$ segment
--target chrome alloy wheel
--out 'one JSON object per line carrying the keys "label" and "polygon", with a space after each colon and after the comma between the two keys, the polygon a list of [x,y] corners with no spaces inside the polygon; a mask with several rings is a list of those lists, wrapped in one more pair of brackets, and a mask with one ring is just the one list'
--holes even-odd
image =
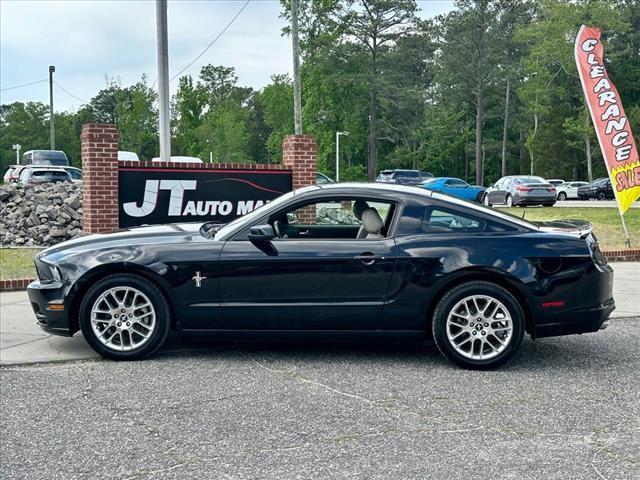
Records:
{"label": "chrome alloy wheel", "polygon": [[508,346],[512,338],[513,324],[511,316],[504,304],[492,297],[484,295],[472,295],[461,300],[450,310],[446,324],[446,333],[449,342],[456,352],[466,358],[477,360],[488,360],[501,354]]}
{"label": "chrome alloy wheel", "polygon": [[130,351],[138,348],[145,344],[151,337],[156,325],[156,315],[153,305],[147,296],[138,289],[131,287],[119,286],[107,290],[100,295],[93,304],[91,311],[91,327],[96,337],[102,344],[111,349],[121,351]]}

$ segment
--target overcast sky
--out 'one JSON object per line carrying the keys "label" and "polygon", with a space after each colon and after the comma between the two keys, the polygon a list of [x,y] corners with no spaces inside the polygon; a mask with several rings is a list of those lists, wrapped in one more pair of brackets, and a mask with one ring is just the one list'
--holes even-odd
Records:
{"label": "overcast sky", "polygon": [[[124,86],[134,83],[145,73],[153,84],[156,77],[155,0],[95,0],[91,1],[0,0],[0,90],[0,101],[4,104],[16,101],[40,101],[48,103],[48,84],[44,82],[21,88],[3,90],[22,84],[47,79],[49,64],[56,65],[55,79],[66,91],[87,102],[105,85],[105,76],[118,78]],[[185,74],[197,75],[201,66],[208,63],[235,67],[240,84],[258,89],[268,84],[271,74],[291,72],[291,39],[280,34],[284,23],[280,17],[280,3],[276,0],[251,0],[232,26]],[[178,72],[199,54],[239,11],[245,0],[170,0],[168,8],[170,77]],[[431,0],[418,2],[421,17],[426,18],[450,11],[453,7],[453,1]],[[56,87],[54,92],[55,110],[76,109],[83,103]],[[171,83],[174,89],[177,80]]]}

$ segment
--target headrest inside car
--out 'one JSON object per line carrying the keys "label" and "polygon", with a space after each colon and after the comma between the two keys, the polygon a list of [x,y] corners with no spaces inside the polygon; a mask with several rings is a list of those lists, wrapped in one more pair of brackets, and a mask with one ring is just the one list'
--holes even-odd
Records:
{"label": "headrest inside car", "polygon": [[365,229],[369,234],[379,234],[383,226],[383,222],[379,214],[375,209],[370,207],[366,209],[362,212],[362,222]]}

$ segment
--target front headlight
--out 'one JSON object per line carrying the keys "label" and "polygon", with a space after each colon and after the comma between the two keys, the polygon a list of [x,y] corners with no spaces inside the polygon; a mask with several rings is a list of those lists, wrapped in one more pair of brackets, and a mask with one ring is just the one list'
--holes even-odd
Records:
{"label": "front headlight", "polygon": [[39,280],[45,282],[49,281],[60,282],[62,281],[62,276],[59,269],[56,265],[46,262],[36,257],[35,264],[37,273]]}

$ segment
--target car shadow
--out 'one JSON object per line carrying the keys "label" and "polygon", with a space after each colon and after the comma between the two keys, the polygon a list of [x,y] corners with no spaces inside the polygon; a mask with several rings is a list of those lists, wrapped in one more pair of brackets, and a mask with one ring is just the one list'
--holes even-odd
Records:
{"label": "car shadow", "polygon": [[[420,364],[430,368],[460,368],[444,358],[433,341],[390,340],[381,338],[318,339],[305,337],[279,337],[265,336],[257,338],[239,338],[191,337],[181,338],[174,335],[154,357],[172,356],[176,355],[203,358],[240,358],[249,354],[266,354],[279,361],[300,362],[325,361],[329,358],[353,361],[365,360],[386,363],[392,362]],[[601,335],[582,335],[548,338],[533,340],[525,336],[520,352],[509,362],[500,368],[514,371],[565,370],[571,368],[596,371],[606,367],[629,364],[635,360],[617,344]]]}

